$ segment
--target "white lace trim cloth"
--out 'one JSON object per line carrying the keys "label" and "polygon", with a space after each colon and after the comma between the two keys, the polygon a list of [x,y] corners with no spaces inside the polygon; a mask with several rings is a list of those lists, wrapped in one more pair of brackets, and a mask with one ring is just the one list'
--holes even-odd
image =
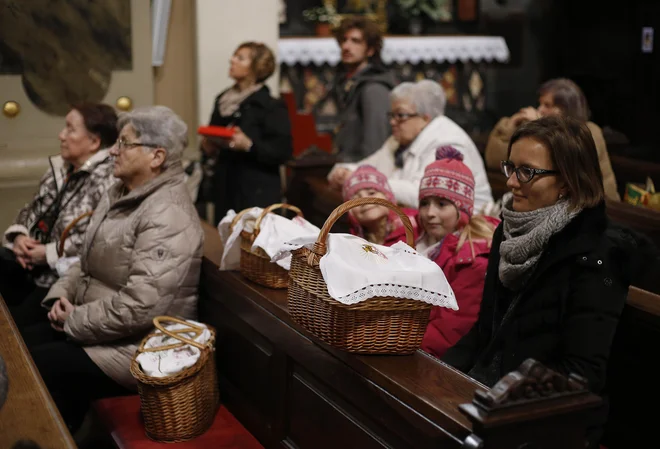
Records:
{"label": "white lace trim cloth", "polygon": [[[147,376],[160,378],[173,375],[181,371],[194,365],[199,359],[201,352],[199,348],[186,344],[181,347],[162,351],[144,352],[138,355],[136,359]],[[179,341],[156,330],[157,335],[150,338],[145,344],[145,348],[155,348],[170,345],[179,342]],[[201,334],[195,338],[193,333],[186,333],[182,335],[201,344],[206,344],[211,337],[211,333],[205,325],[192,320],[186,321],[198,326],[204,328]],[[177,323],[164,326],[168,330],[175,330],[184,329],[188,327]]]}
{"label": "white lace trim cloth", "polygon": [[224,247],[220,265],[220,270],[238,270],[240,266],[240,234],[243,229],[249,232],[253,231],[254,223],[264,209],[255,207],[245,213],[238,221],[232,231],[231,224],[234,218],[238,214],[233,210],[229,210],[218,225],[218,231]]}
{"label": "white lace trim cloth", "polygon": [[[399,242],[391,247],[372,244],[359,237],[346,234],[329,234],[327,242],[328,252],[320,259],[320,269],[327,286],[330,297],[344,304],[352,305],[374,297],[388,296],[418,300],[436,306],[459,310],[454,293],[439,266],[420,254],[403,242]],[[302,247],[312,248],[315,240],[307,236],[286,242],[272,260],[288,256],[293,251]]]}
{"label": "white lace trim cloth", "polygon": [[[489,62],[494,61],[503,63],[509,61],[510,53],[504,37],[495,36],[441,36],[425,37],[385,37],[381,57],[385,64],[400,63],[408,63],[417,64],[421,62],[453,63],[457,61]],[[290,66],[300,63],[304,65],[314,64],[318,66],[327,63],[332,66],[337,65],[341,60],[340,50],[334,38],[285,38],[278,41],[279,57],[281,61]]]}

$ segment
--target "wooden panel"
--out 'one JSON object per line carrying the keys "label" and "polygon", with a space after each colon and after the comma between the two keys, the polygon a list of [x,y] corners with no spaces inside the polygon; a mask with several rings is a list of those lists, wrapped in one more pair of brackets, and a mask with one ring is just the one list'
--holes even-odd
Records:
{"label": "wooden panel", "polygon": [[639,373],[660,373],[660,359],[652,354],[658,354],[658,343],[660,339],[660,296],[631,287],[627,305],[623,311],[613,344],[608,373],[607,387],[610,403],[610,413],[604,443],[609,449],[657,446],[657,436],[650,431],[660,420],[660,413],[656,406],[640,407],[641,400],[650,404],[660,404],[660,390],[644,382],[639,381]]}
{"label": "wooden panel", "polygon": [[[582,447],[583,414],[601,402],[596,396],[586,394],[535,404],[525,404],[519,408],[507,406],[493,413],[487,408],[459,409],[459,405],[470,403],[476,391],[483,391],[484,387],[470,378],[420,351],[410,356],[361,356],[347,353],[325,345],[291,320],[287,310],[286,291],[264,288],[247,281],[239,273],[221,272],[211,261],[204,259],[199,315],[217,328],[240,334],[228,343],[236,346],[236,353],[220,352],[219,364],[232,364],[233,378],[244,376],[246,381],[230,383],[221,369],[221,395],[227,406],[265,446],[295,448],[352,447],[385,447],[431,449],[464,447],[464,441],[475,432],[498,444],[485,446],[501,449],[516,449],[526,442],[545,449],[548,445],[535,436],[538,430],[550,425],[564,428],[565,432],[553,434],[557,447]],[[267,367],[263,366],[259,352],[272,353]],[[525,427],[518,435],[513,434],[510,427],[515,424]],[[260,394],[244,391],[257,388]],[[249,348],[250,344],[267,349]],[[472,421],[481,427],[473,427]]]}
{"label": "wooden panel", "polygon": [[[295,372],[291,379],[288,400],[289,414],[288,439],[294,443],[299,449],[334,449],[339,447],[346,446],[346,442],[350,442],[350,447],[365,449],[379,449],[393,447],[384,443],[381,437],[363,426],[364,416],[359,420],[349,414],[347,410],[326,396],[310,380],[306,380],[303,374]],[[408,446],[397,446],[403,448]]]}
{"label": "wooden panel", "polygon": [[17,441],[21,439],[31,439],[45,448],[54,449],[74,449],[75,445],[58,411],[37,370],[2,298],[0,299],[0,354],[5,360],[9,382],[9,387],[7,400],[0,410],[0,447],[9,448]]}

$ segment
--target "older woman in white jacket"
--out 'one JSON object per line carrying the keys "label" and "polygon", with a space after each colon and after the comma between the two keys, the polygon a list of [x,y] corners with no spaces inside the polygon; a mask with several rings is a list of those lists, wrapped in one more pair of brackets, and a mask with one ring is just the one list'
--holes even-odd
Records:
{"label": "older woman in white jacket", "polygon": [[480,211],[493,200],[491,190],[482,158],[470,136],[453,121],[444,115],[446,100],[443,88],[436,82],[429,80],[422,80],[415,83],[403,82],[390,92],[391,105],[390,120],[392,134],[378,151],[367,158],[353,164],[343,163],[335,165],[328,177],[330,184],[336,187],[340,187],[349,174],[361,165],[372,165],[387,176],[398,203],[408,207],[418,208],[419,184],[426,166],[434,161],[436,149],[443,146],[452,146],[464,155],[464,162],[472,171],[475,181],[475,211]]}

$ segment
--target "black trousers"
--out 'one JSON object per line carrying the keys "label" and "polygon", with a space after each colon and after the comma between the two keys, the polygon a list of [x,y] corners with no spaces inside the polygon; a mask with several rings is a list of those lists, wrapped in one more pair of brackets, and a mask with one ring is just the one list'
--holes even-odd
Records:
{"label": "black trousers", "polygon": [[2,247],[0,250],[0,293],[4,299],[6,304],[10,306],[21,303],[23,299],[32,293],[37,287],[32,278],[33,273],[23,268],[17,261],[14,253],[9,249]]}
{"label": "black trousers", "polygon": [[41,306],[41,302],[47,294],[49,289],[42,287],[36,285],[33,280],[33,273],[27,270],[23,269],[17,261],[13,252],[6,248],[0,248],[0,293],[8,306],[15,322],[20,329],[29,325],[41,322],[47,322],[47,311]]}
{"label": "black trousers", "polygon": [[92,401],[102,398],[134,394],[135,393],[120,385],[104,373],[92,360],[81,346],[68,340],[63,332],[58,332],[52,329],[48,323],[39,323],[27,327],[22,330],[25,342],[29,349],[32,357],[52,397],[69,429],[74,432],[80,427]]}

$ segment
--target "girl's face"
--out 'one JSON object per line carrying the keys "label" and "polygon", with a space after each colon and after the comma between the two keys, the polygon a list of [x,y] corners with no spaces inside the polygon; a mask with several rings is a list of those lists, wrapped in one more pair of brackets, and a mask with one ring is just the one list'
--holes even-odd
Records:
{"label": "girl's face", "polygon": [[452,201],[443,198],[432,196],[420,200],[419,213],[423,229],[428,235],[437,241],[457,230],[459,218],[458,210]]}
{"label": "girl's face", "polygon": [[[368,204],[351,209],[350,212],[360,224],[362,226],[368,229],[373,226],[380,223],[389,214],[389,210],[387,207],[373,204]],[[351,199],[364,198],[379,198],[387,200],[385,194],[375,189],[367,188],[358,191]]]}

